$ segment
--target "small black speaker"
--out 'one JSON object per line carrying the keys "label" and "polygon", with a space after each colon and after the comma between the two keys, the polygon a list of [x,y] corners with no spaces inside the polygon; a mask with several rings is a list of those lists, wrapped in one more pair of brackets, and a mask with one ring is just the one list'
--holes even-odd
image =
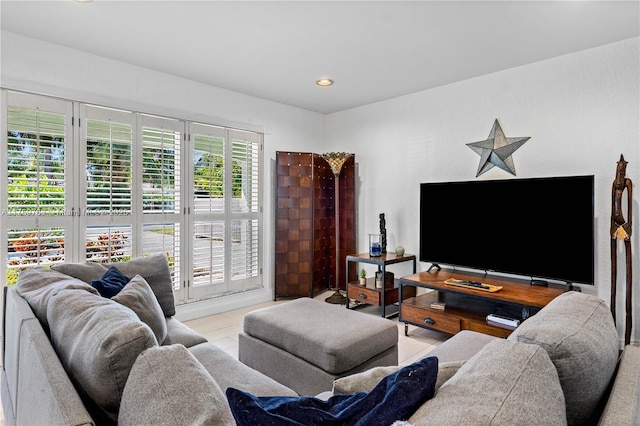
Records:
{"label": "small black speaker", "polygon": [[530,282],[531,285],[538,286],[548,287],[548,281],[544,280],[536,279],[531,279]]}

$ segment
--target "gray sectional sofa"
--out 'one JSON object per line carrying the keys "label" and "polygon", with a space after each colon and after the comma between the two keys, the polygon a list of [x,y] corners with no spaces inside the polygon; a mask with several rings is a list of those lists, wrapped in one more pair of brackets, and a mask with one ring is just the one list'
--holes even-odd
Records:
{"label": "gray sectional sofa", "polygon": [[[81,425],[104,424],[141,425],[230,425],[235,424],[224,391],[231,386],[259,396],[296,396],[295,392],[236,360],[172,317],[175,313],[166,258],[154,256],[117,265],[131,280],[113,300],[99,296],[89,282],[105,273],[105,266],[93,264],[68,264],[49,269],[38,268],[21,273],[18,285],[6,288],[4,315],[4,341],[2,383],[2,403],[7,424],[36,425]],[[465,330],[438,346],[429,356],[438,356],[439,365],[435,396],[421,404],[406,422],[416,425],[550,425],[575,424],[640,425],[638,406],[640,375],[640,347],[628,346],[620,353],[618,336],[607,305],[597,297],[571,291],[560,296],[517,329],[505,340]],[[383,378],[401,367],[377,367],[333,381],[333,393],[351,393],[370,390]]]}
{"label": "gray sectional sofa", "polygon": [[175,310],[170,274],[166,256],[156,255],[114,265],[132,280],[112,299],[103,298],[89,283],[108,271],[104,265],[93,263],[59,265],[53,268],[34,268],[22,272],[17,285],[5,288],[3,368],[1,397],[6,423],[31,426],[46,425],[92,425],[96,424],[151,425],[234,424],[223,392],[231,385],[259,395],[297,395],[293,391],[243,364],[174,318]]}

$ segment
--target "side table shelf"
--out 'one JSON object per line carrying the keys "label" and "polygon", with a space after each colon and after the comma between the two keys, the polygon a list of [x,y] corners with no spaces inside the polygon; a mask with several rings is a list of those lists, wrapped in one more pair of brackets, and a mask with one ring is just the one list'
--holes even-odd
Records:
{"label": "side table shelf", "polygon": [[[523,321],[535,313],[563,292],[562,288],[532,286],[526,281],[443,269],[439,271],[423,272],[400,278],[399,291],[401,297],[399,321],[405,323],[405,335],[408,335],[408,324],[454,334],[463,330],[471,330],[499,337],[507,337],[511,330],[487,324],[486,316],[491,313],[510,317]],[[502,290],[492,293],[474,289],[448,285],[443,282],[449,278],[467,280],[502,286]],[[445,310],[439,310],[431,307],[432,302],[445,302]],[[417,287],[433,290],[415,297]],[[405,297],[405,292],[414,296]]]}
{"label": "side table shelf", "polygon": [[[378,265],[378,272],[379,270],[384,278],[386,270],[389,265],[405,262],[412,261],[414,275],[416,271],[416,256],[409,254],[399,256],[394,253],[384,253],[380,256],[376,257],[372,257],[367,253],[360,253],[346,256],[346,273],[347,277],[346,288],[347,295],[346,308],[350,310],[350,298],[362,303],[382,307],[382,317],[386,317],[386,306],[399,302],[400,288],[397,279],[393,286],[384,284],[384,289],[375,287],[375,279],[368,278],[366,286],[360,285],[358,281],[349,282],[349,269],[352,264],[363,263]],[[415,296],[415,288],[411,291],[408,287],[402,297],[406,298]]]}

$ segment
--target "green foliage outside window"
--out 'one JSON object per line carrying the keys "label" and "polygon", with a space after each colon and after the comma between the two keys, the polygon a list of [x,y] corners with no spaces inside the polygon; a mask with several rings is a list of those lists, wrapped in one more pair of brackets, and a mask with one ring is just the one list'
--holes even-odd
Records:
{"label": "green foliage outside window", "polygon": [[[224,159],[222,156],[213,154],[203,154],[196,162],[194,169],[194,186],[197,194],[213,197],[224,197]],[[232,197],[239,198],[242,196],[242,168],[238,162],[234,160],[232,162]]]}

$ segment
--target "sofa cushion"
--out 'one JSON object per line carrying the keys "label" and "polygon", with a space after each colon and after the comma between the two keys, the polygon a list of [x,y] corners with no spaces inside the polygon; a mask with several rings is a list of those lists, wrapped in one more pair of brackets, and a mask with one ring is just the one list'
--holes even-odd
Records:
{"label": "sofa cushion", "polygon": [[171,317],[175,315],[175,304],[173,292],[171,274],[166,256],[160,253],[134,259],[124,262],[118,262],[105,265],[93,262],[79,263],[66,263],[53,266],[52,269],[70,276],[72,276],[90,284],[92,280],[96,280],[103,276],[109,267],[114,266],[118,268],[123,274],[129,277],[140,275],[146,280],[152,289],[158,300],[166,317]]}
{"label": "sofa cushion", "polygon": [[610,310],[603,300],[595,296],[577,292],[567,292],[557,297],[544,308],[521,325],[509,336],[509,340],[539,345],[547,351],[557,370],[564,393],[566,402],[567,417],[569,424],[580,424],[597,414],[599,402],[607,390],[616,368],[619,355],[619,347],[618,336]]}
{"label": "sofa cushion", "polygon": [[98,290],[99,293],[104,297],[111,298],[119,293],[129,281],[129,277],[125,276],[117,267],[110,267],[100,279],[92,280],[91,285]]}
{"label": "sofa cushion", "polygon": [[546,352],[538,346],[498,339],[490,342],[480,351],[463,365],[454,376],[441,386],[436,396],[424,404],[407,420],[413,424],[456,425],[506,425],[566,425],[564,397],[555,368]]}
{"label": "sofa cushion", "polygon": [[167,329],[166,320],[159,304],[153,292],[145,279],[139,275],[135,275],[124,287],[118,294],[112,297],[113,300],[133,310],[141,320],[151,328],[158,342],[163,342],[167,335]]}
{"label": "sofa cushion", "polygon": [[[371,368],[363,372],[354,374],[336,379],[333,383],[333,388],[332,392],[335,394],[348,394],[360,392],[369,392],[383,379],[390,374],[392,374],[404,367],[401,366],[381,366]],[[453,376],[464,363],[466,361],[452,361],[454,362],[439,363],[438,368],[437,378],[435,386],[435,392],[437,392],[441,385]]]}
{"label": "sofa cushion", "polygon": [[640,425],[640,347],[635,343],[630,345],[626,345],[621,357],[611,392],[608,398],[601,417],[597,426]]}
{"label": "sofa cushion", "polygon": [[47,315],[50,326],[52,343],[71,379],[78,388],[83,399],[89,398],[99,411],[91,414],[116,421],[122,392],[131,368],[139,354],[146,349],[158,344],[150,328],[139,320],[132,310],[111,300],[83,290],[62,290],[51,298]]}
{"label": "sofa cushion", "polygon": [[242,389],[254,395],[262,396],[277,395],[298,396],[295,392],[282,384],[256,370],[249,367],[214,344],[206,342],[189,348],[188,349],[204,367],[224,392],[231,386]]}
{"label": "sofa cushion", "polygon": [[59,292],[65,289],[78,289],[98,296],[97,290],[90,285],[84,282],[57,271],[53,271],[48,268],[37,267],[24,270],[20,273],[17,283],[17,291],[29,304],[34,313],[47,332],[49,328],[47,317],[47,312],[50,298]]}
{"label": "sofa cushion", "polygon": [[446,344],[437,345],[433,350],[429,352],[429,356],[436,356],[441,364],[446,362],[455,361],[464,361],[469,359],[476,354],[488,343],[493,340],[499,339],[498,337],[492,336],[478,332],[469,330],[462,330],[446,340]]}
{"label": "sofa cushion", "polygon": [[147,282],[156,296],[166,318],[176,315],[172,278],[167,258],[164,254],[155,254],[150,256],[136,258],[126,262],[113,263],[108,265],[117,267],[123,273],[127,276],[131,277],[138,275],[142,276]]}
{"label": "sofa cushion", "polygon": [[318,424],[363,425],[389,425],[399,419],[405,419],[413,413],[417,407],[433,396],[439,361],[434,357],[426,357],[387,376],[369,392],[336,395],[325,401],[319,398],[303,396],[299,397],[285,397],[281,396],[257,397],[234,388],[228,388],[226,392],[230,407],[237,424],[241,426],[274,424],[283,425]]}
{"label": "sofa cushion", "polygon": [[167,330],[166,337],[161,344],[164,345],[181,344],[188,348],[208,341],[206,338],[194,330],[174,318],[166,318],[165,321]]}
{"label": "sofa cushion", "polygon": [[64,263],[53,265],[51,269],[73,277],[89,284],[94,280],[104,275],[108,268],[99,263],[93,262],[87,262],[85,263]]}
{"label": "sofa cushion", "polygon": [[123,392],[117,424],[124,426],[159,425],[235,425],[234,421],[225,396],[218,385],[205,369],[183,345],[166,346],[150,348],[139,355],[132,368]]}

